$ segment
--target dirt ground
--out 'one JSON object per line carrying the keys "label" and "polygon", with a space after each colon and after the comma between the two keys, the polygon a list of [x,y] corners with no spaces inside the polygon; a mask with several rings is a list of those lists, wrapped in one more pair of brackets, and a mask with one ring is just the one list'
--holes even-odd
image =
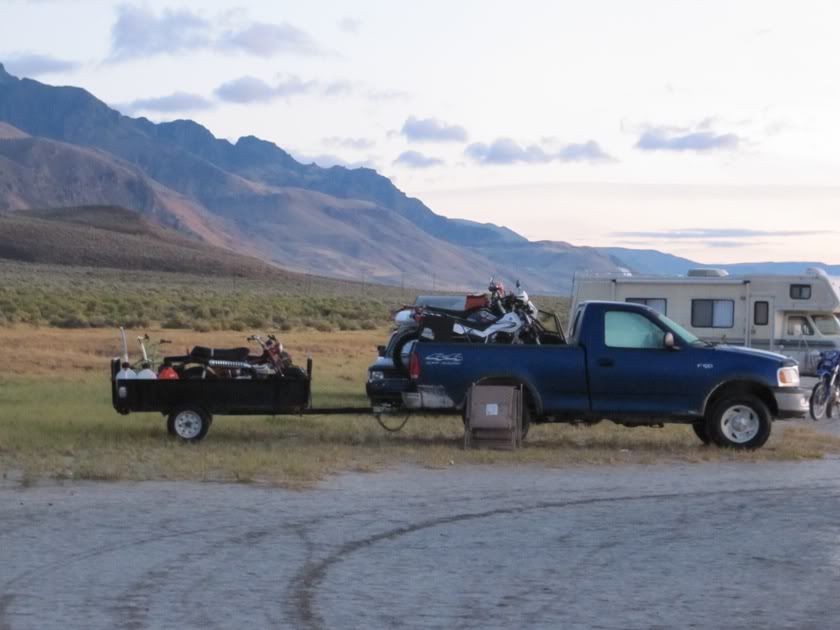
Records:
{"label": "dirt ground", "polygon": [[80,482],[0,487],[0,628],[13,630],[81,628],[449,628],[830,628],[840,616],[840,554],[840,459],[810,462],[566,468],[472,466],[440,470],[405,468],[378,474],[343,474],[299,493],[266,486],[171,482],[116,483]]}

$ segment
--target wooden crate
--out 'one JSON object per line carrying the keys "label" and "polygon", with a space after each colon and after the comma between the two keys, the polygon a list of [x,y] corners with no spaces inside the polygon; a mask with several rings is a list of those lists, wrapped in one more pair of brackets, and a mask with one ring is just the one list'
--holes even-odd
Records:
{"label": "wooden crate", "polygon": [[468,392],[465,413],[465,429],[464,448],[486,447],[512,450],[521,447],[522,442],[522,390],[520,386],[498,385],[473,385]]}

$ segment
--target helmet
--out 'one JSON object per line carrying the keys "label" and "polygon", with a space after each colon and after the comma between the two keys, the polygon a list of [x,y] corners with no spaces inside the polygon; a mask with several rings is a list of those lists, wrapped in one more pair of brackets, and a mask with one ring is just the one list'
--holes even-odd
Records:
{"label": "helmet", "polygon": [[168,380],[178,380],[179,378],[178,373],[171,367],[168,366],[161,369],[158,376],[159,379]]}

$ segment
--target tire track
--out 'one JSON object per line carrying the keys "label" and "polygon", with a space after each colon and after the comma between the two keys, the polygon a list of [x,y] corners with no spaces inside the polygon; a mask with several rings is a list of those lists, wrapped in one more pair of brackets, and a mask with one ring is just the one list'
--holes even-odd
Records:
{"label": "tire track", "polygon": [[558,501],[544,501],[526,505],[504,507],[478,512],[470,512],[429,519],[345,543],[335,551],[318,562],[309,563],[294,577],[286,594],[285,603],[288,619],[294,627],[318,630],[326,627],[315,606],[317,591],[331,567],[349,555],[356,553],[381,542],[392,541],[416,532],[445,525],[461,523],[504,515],[512,515],[544,510],[626,502],[660,501],[684,498],[709,498],[719,496],[737,496],[763,494],[782,494],[795,490],[828,490],[837,491],[837,485],[814,485],[791,488],[771,487],[734,490],[679,492],[611,497],[599,497]]}

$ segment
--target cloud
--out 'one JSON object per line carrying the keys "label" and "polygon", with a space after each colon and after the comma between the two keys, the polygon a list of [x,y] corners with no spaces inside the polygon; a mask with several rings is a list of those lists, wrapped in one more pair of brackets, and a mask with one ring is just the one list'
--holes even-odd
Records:
{"label": "cloud", "polygon": [[735,133],[718,134],[710,129],[714,119],[708,117],[693,129],[662,127],[650,127],[642,132],[635,146],[640,150],[649,151],[655,151],[659,150],[681,152],[688,151],[703,152],[721,150],[733,150],[738,148],[743,139]]}
{"label": "cloud", "polygon": [[371,139],[363,138],[335,137],[324,138],[323,143],[328,146],[334,146],[359,150],[365,150],[373,148],[375,146],[375,142]]}
{"label": "cloud", "polygon": [[208,49],[228,52],[232,50],[260,57],[271,57],[281,53],[291,53],[309,55],[322,53],[321,47],[305,32],[286,22],[273,23],[245,21],[233,28],[220,29],[216,24],[234,21],[241,12],[227,13],[210,20],[200,14],[184,9],[167,9],[158,14],[147,7],[124,4],[117,8],[117,18],[111,29],[111,51],[108,60],[119,61],[162,54],[173,54],[196,50]]}
{"label": "cloud", "polygon": [[118,107],[122,111],[134,112],[141,111],[164,112],[174,112],[195,111],[211,109],[214,105],[212,101],[200,95],[182,92],[176,92],[171,94],[158,97],[142,98]]}
{"label": "cloud", "polygon": [[112,27],[111,36],[111,59],[116,61],[165,53],[173,53],[210,46],[211,41],[210,31],[211,25],[207,20],[188,10],[165,10],[159,15],[144,7],[123,4],[117,10],[117,19]]}
{"label": "cloud", "polygon": [[691,228],[682,229],[655,231],[634,231],[614,232],[612,236],[634,238],[661,239],[745,239],[772,237],[789,237],[806,236],[826,233],[826,230],[761,230],[734,228]]}
{"label": "cloud", "polygon": [[467,139],[467,132],[463,127],[456,125],[451,125],[434,118],[419,119],[411,115],[405,122],[400,132],[411,142],[429,141],[430,142],[465,142]]}
{"label": "cloud", "polygon": [[536,164],[557,161],[563,162],[586,161],[590,162],[609,161],[613,159],[603,150],[597,142],[591,140],[585,143],[569,144],[557,148],[546,146],[554,143],[533,144],[526,146],[522,146],[510,138],[499,138],[489,144],[483,143],[473,143],[466,148],[465,154],[472,159],[480,164],[487,165],[496,165],[522,163]]}
{"label": "cloud", "polygon": [[360,27],[360,22],[358,19],[347,17],[345,17],[338,22],[339,29],[346,33],[354,34],[358,32]]}
{"label": "cloud", "polygon": [[373,98],[365,85],[343,80],[324,82],[313,80],[304,80],[296,76],[279,77],[275,83],[269,83],[256,77],[246,76],[231,80],[222,84],[215,89],[214,94],[222,101],[238,103],[261,102],[267,102],[280,98],[286,98],[306,94],[317,94],[327,97],[359,96],[363,98]]}
{"label": "cloud", "polygon": [[443,160],[433,157],[428,156],[416,151],[411,150],[402,152],[392,164],[405,166],[411,168],[427,168],[444,165]]}
{"label": "cloud", "polygon": [[81,62],[60,59],[52,56],[33,53],[24,53],[6,58],[5,64],[9,72],[17,76],[26,77],[33,77],[53,73],[70,72],[76,70],[81,66]]}
{"label": "cloud", "polygon": [[288,77],[273,85],[254,77],[246,76],[223,83],[215,89],[214,94],[222,101],[237,103],[268,102],[283,97],[287,97],[312,92],[316,87],[316,83],[312,81],[304,81],[296,77]]}
{"label": "cloud", "polygon": [[254,55],[264,57],[271,57],[278,53],[287,52],[302,54],[321,54],[321,49],[308,34],[294,26],[285,22],[274,23],[255,22],[239,30],[228,31],[220,39],[217,44],[220,48],[229,48],[242,51]]}
{"label": "cloud", "polygon": [[328,82],[323,88],[323,94],[327,96],[340,96],[349,95],[358,92],[358,86],[352,82],[344,80],[337,80],[339,81]]}

